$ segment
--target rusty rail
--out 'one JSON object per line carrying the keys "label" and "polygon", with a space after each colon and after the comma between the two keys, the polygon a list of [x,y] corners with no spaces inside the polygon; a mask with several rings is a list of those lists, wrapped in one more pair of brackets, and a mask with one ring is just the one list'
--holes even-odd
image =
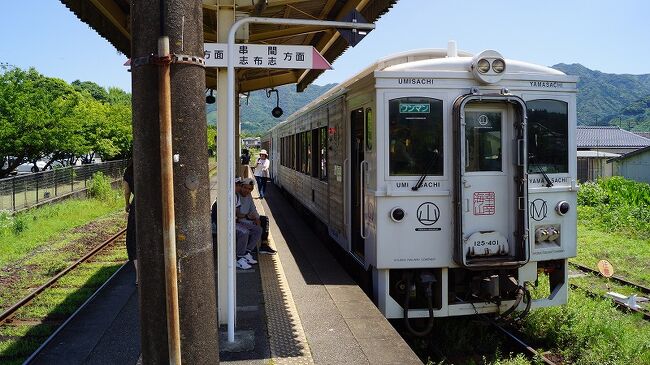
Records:
{"label": "rusty rail", "polygon": [[62,277],[82,263],[90,258],[125,233],[126,229],[125,227],[116,234],[102,243],[96,246],[84,256],[65,269],[60,272],[44,284],[39,287],[6,310],[0,316],[0,325],[4,323],[19,309],[28,303],[32,301],[35,297],[46,289],[50,287]]}

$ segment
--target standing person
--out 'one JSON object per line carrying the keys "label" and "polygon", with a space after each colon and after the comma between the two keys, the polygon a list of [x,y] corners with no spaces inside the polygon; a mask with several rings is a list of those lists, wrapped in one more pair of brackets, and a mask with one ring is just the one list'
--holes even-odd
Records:
{"label": "standing person", "polygon": [[242,153],[240,157],[241,166],[241,170],[240,173],[242,178],[246,178],[250,176],[251,172],[251,169],[249,165],[250,163],[250,153],[248,149],[242,149]]}
{"label": "standing person", "polygon": [[267,151],[264,149],[262,149],[259,154],[254,171],[254,175],[257,182],[258,189],[259,191],[260,199],[264,199],[265,195],[265,189],[267,180],[270,176],[269,172],[270,162]]}
{"label": "standing person", "polygon": [[123,179],[123,188],[125,203],[125,210],[128,214],[126,237],[126,244],[128,260],[133,262],[135,270],[136,276],[135,284],[138,285],[137,254],[136,234],[135,217],[135,196],[133,170],[133,160],[131,159],[128,163],[127,167],[124,172]]}

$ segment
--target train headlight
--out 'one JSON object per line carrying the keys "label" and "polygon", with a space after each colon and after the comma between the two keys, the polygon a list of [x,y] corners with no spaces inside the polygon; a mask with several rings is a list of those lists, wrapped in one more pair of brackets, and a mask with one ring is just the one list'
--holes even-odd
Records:
{"label": "train headlight", "polygon": [[490,69],[490,64],[488,60],[484,59],[480,59],[477,63],[477,68],[478,72],[483,74],[487,73]]}
{"label": "train headlight", "polygon": [[558,215],[563,216],[570,210],[570,205],[568,202],[564,201],[560,201],[556,206],[555,209]]}
{"label": "train headlight", "polygon": [[506,69],[506,63],[501,54],[493,50],[486,50],[473,57],[470,68],[470,70],[475,78],[481,82],[487,84],[493,84],[500,81],[505,73]]}
{"label": "train headlight", "polygon": [[392,220],[396,222],[400,222],[405,218],[406,214],[404,210],[402,208],[396,207],[397,208],[393,208],[390,212],[390,216]]}
{"label": "train headlight", "polygon": [[495,59],[492,63],[492,70],[498,74],[504,72],[505,68],[505,63],[503,59]]}

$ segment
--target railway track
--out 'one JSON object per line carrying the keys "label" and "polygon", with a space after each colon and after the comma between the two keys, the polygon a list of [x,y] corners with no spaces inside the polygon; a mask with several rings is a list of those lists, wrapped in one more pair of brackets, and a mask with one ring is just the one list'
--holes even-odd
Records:
{"label": "railway track", "polygon": [[[650,288],[636,283],[631,282],[619,276],[614,275],[609,279],[623,285],[629,286],[635,288],[639,292],[650,296]],[[600,275],[599,271],[593,269],[583,265],[576,263],[570,262],[570,265],[574,267],[583,272],[593,274],[598,276]]]}
{"label": "railway track", "polygon": [[[646,309],[640,309],[631,307],[614,299],[611,297],[602,295],[592,290],[575,284],[570,284],[570,287],[575,290],[581,290],[591,297],[598,298],[606,298],[611,300],[618,309],[628,312],[640,313],[646,321],[650,321],[650,311]],[[636,292],[641,293],[646,295],[650,295],[650,288],[629,281],[619,276],[612,276],[610,279],[620,284],[633,288]],[[570,265],[582,272],[595,275],[596,276],[601,276],[598,271],[577,263],[570,263]]]}
{"label": "railway track", "polygon": [[556,362],[554,362],[550,359],[548,354],[538,352],[538,351],[521,339],[521,335],[515,332],[514,330],[506,328],[506,327],[492,320],[489,320],[490,324],[497,329],[509,339],[525,353],[533,359],[538,360],[548,365],[556,365]]}
{"label": "railway track", "polygon": [[17,341],[11,346],[5,345],[0,353],[0,363],[20,363],[46,338],[66,321],[104,282],[111,274],[115,267],[123,264],[122,255],[116,255],[119,249],[123,251],[123,242],[126,230],[122,229],[110,238],[92,248],[89,252],[59,272],[45,283],[38,287],[0,314],[0,341]]}

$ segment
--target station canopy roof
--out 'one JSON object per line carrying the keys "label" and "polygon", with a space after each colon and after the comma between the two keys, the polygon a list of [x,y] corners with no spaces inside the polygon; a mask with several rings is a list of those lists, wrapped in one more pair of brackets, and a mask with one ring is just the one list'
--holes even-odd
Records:
{"label": "station canopy roof", "polygon": [[[235,11],[257,17],[342,21],[355,9],[368,21],[373,23],[382,15],[388,11],[397,0],[238,0]],[[86,23],[112,44],[119,51],[130,57],[131,53],[130,43],[131,39],[130,28],[130,0],[59,0],[66,6],[81,20]],[[349,46],[346,40],[334,29],[315,26],[293,26],[258,24],[249,24],[249,44],[309,45],[313,46],[332,64]],[[298,91],[302,91],[321,74],[323,70],[269,69],[238,69],[237,78],[240,92],[244,92],[272,87],[285,84],[296,83]],[[217,0],[203,0],[204,42],[217,42]],[[206,68],[206,83],[209,88],[216,88],[216,69]]]}

